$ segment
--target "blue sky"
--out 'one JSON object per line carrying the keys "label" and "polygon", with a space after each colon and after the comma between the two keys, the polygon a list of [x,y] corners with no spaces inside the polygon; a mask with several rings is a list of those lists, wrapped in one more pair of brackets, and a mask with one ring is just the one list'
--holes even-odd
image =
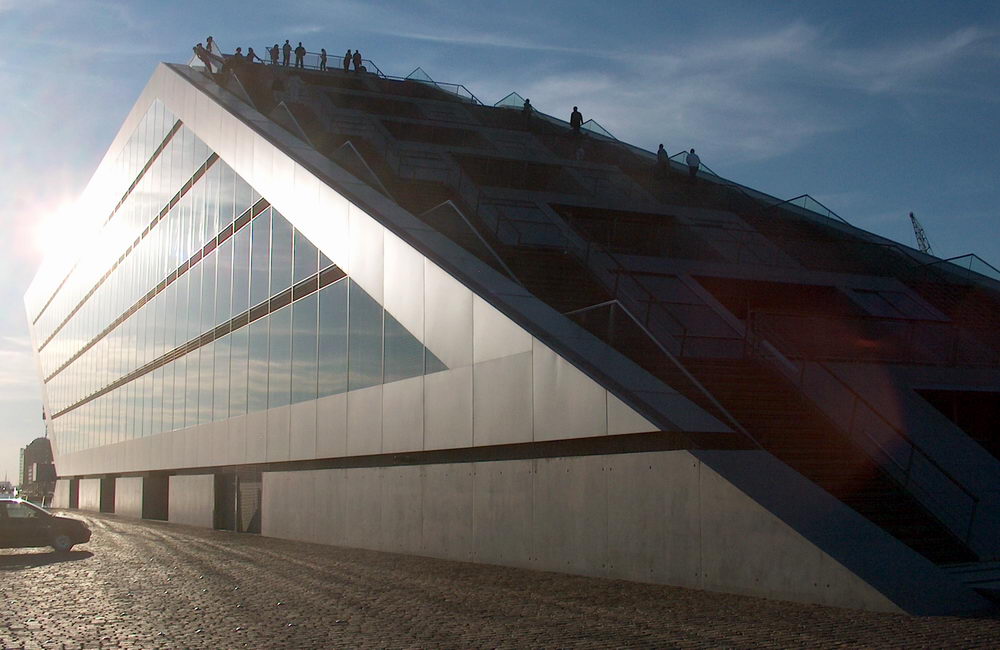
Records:
{"label": "blue sky", "polygon": [[0,92],[0,208],[6,234],[0,241],[0,477],[17,472],[17,449],[41,433],[39,387],[21,300],[47,244],[38,242],[41,225],[50,240],[58,235],[52,215],[81,192],[158,61],[187,62],[193,44],[212,34],[225,51],[300,39],[310,51],[359,48],[386,73],[404,76],[419,65],[436,80],[461,83],[488,104],[515,90],[544,112],[566,117],[574,104],[619,138],[652,150],[662,141],[671,153],[694,146],[716,173],[784,199],[808,193],[856,225],[912,246],[914,238],[905,214],[912,209],[921,220],[936,253],[943,258],[973,252],[1000,267],[1000,128],[1000,2],[939,2],[810,2],[538,1],[276,2],[116,2],[105,0],[0,0]]}

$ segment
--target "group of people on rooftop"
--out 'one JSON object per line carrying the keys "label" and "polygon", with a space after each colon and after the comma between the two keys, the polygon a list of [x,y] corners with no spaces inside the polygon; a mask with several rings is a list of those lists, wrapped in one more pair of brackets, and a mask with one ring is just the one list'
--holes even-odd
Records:
{"label": "group of people on rooftop", "polygon": [[[658,148],[656,155],[657,160],[656,165],[657,174],[664,178],[670,167],[670,157],[661,142]],[[581,129],[584,123],[583,117],[578,107],[574,106],[570,115],[569,121],[571,132],[574,136],[582,136]],[[700,166],[700,158],[692,147],[687,154],[685,158],[689,173],[689,180],[695,180]],[[534,110],[529,99],[525,99],[523,104],[522,113],[526,127],[530,128],[530,124]],[[583,147],[578,147],[576,154],[576,160],[583,160]]]}
{"label": "group of people on rooftop", "polygon": [[[206,66],[210,71],[221,70],[224,65],[229,62],[268,63],[275,66],[279,65],[286,67],[290,65],[292,53],[295,57],[293,67],[305,69],[305,58],[308,53],[301,41],[294,49],[287,38],[281,47],[276,43],[271,47],[265,47],[269,61],[265,61],[258,56],[252,47],[248,48],[246,53],[238,46],[232,55],[225,55],[220,52],[212,36],[208,36],[205,44],[199,43],[193,48],[196,55]],[[367,72],[360,50],[354,50],[348,49],[342,59],[342,67],[344,72],[349,72],[352,64],[355,72]],[[322,47],[319,54],[319,61],[318,70],[323,71],[328,71],[328,52]]]}

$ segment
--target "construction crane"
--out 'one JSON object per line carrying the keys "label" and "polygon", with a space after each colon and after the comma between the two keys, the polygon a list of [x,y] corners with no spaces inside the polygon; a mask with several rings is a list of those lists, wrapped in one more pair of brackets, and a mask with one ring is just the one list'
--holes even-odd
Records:
{"label": "construction crane", "polygon": [[909,212],[909,216],[914,232],[917,244],[920,251],[933,256],[933,252],[924,230],[922,226],[915,216],[913,212]]}

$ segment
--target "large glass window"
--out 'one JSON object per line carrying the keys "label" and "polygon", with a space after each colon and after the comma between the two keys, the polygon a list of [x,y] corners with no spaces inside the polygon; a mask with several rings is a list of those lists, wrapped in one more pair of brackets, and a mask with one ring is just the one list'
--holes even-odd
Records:
{"label": "large glass window", "polygon": [[292,225],[276,211],[272,210],[271,229],[271,258],[270,291],[271,295],[275,295],[291,286],[292,272]]}
{"label": "large glass window", "polygon": [[217,258],[216,269],[216,296],[215,325],[228,322],[232,316],[230,309],[231,305],[232,270],[233,240],[231,237],[219,245],[215,254]]}
{"label": "large glass window", "polygon": [[319,294],[318,381],[318,396],[323,396],[341,393],[347,391],[348,305],[348,286],[349,282],[346,278],[320,289]]}
{"label": "large glass window", "polygon": [[267,209],[251,221],[251,249],[250,294],[250,305],[254,306],[267,299],[271,295],[269,289],[270,265],[270,220],[271,210]]}
{"label": "large glass window", "polygon": [[386,311],[384,318],[385,333],[384,338],[384,381],[388,382],[424,374],[424,346],[393,317]]}
{"label": "large glass window", "polygon": [[268,409],[289,404],[290,400],[291,376],[291,308],[287,306],[269,315],[269,339],[268,384]]}
{"label": "large glass window", "polygon": [[230,336],[230,347],[229,408],[231,417],[247,413],[248,356],[249,329],[245,327],[233,332]]}
{"label": "large glass window", "polygon": [[315,399],[317,395],[317,379],[318,295],[313,293],[292,304],[292,370],[291,399],[292,403]]}
{"label": "large glass window", "polygon": [[233,260],[232,265],[233,269],[232,286],[232,315],[234,316],[246,311],[249,307],[250,261],[251,227],[243,227],[232,236],[233,244]]}
{"label": "large glass window", "polygon": [[262,318],[249,324],[248,357],[248,368],[247,407],[248,413],[267,409],[267,399],[268,389],[267,385],[268,371],[268,319]]}
{"label": "large glass window", "polygon": [[311,242],[297,230],[294,231],[294,262],[293,285],[315,274],[318,270],[318,250],[315,245]]}
{"label": "large glass window", "polygon": [[352,280],[349,285],[349,333],[348,382],[349,391],[382,383],[382,307]]}

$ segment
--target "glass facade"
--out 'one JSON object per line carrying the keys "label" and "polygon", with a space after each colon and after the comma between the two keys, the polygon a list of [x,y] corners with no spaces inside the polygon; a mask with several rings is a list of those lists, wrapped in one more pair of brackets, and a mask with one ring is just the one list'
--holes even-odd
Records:
{"label": "glass facade", "polygon": [[206,423],[445,369],[444,364],[336,266],[274,208],[157,102],[127,145],[121,166],[123,199],[102,229],[102,250],[85,255],[35,319],[53,433],[63,452],[72,452]]}

